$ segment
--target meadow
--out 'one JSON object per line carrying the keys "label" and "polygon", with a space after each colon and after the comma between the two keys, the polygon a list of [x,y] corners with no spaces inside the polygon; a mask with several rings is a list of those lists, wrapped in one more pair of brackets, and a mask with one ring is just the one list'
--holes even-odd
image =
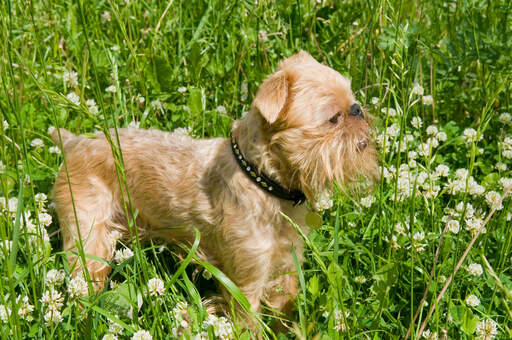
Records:
{"label": "meadow", "polygon": [[[202,137],[228,136],[232,122],[248,111],[257,87],[282,59],[302,49],[351,79],[356,98],[374,118],[382,177],[373,189],[349,194],[339,189],[326,201],[322,225],[305,236],[305,262],[297,267],[300,284],[295,308],[296,319],[287,334],[274,334],[267,328],[262,336],[271,339],[512,339],[512,200],[507,190],[512,184],[512,3],[507,0],[411,1],[394,0],[240,1],[169,0],[9,1],[0,2],[0,220],[0,334],[2,339],[249,339],[256,335],[240,326],[236,316],[228,318],[208,314],[200,301],[222,285],[227,285],[241,305],[247,301],[220,270],[195,260],[194,246],[180,259],[168,244],[119,244],[107,290],[93,294],[88,277],[71,278],[50,193],[63,156],[47,134],[55,127],[64,127],[73,132],[87,134],[116,127],[154,128]],[[262,325],[272,322],[269,310],[262,310]]]}

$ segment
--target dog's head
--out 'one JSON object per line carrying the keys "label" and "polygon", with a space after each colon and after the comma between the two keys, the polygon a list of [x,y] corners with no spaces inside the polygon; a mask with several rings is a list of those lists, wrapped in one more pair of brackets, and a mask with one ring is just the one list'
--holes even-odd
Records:
{"label": "dog's head", "polygon": [[261,115],[263,133],[267,135],[270,150],[286,163],[290,172],[288,176],[292,186],[298,186],[311,202],[315,201],[318,194],[331,188],[333,181],[345,187],[364,179],[371,182],[378,178],[378,156],[371,137],[371,128],[368,116],[356,101],[351,89],[350,81],[331,68],[319,63],[307,53],[302,51],[280,63],[278,70],[267,78],[260,87],[254,100],[252,114]]}

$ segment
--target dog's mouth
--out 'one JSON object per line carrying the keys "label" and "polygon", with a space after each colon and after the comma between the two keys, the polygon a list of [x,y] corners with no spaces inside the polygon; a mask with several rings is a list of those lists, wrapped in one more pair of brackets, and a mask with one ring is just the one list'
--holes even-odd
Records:
{"label": "dog's mouth", "polygon": [[360,152],[364,151],[368,145],[368,139],[366,138],[361,138],[357,144],[357,151]]}

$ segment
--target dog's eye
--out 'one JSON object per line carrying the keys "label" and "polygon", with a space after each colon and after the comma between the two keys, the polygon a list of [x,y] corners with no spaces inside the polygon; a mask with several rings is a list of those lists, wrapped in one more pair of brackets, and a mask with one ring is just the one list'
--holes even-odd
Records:
{"label": "dog's eye", "polygon": [[341,116],[341,113],[339,112],[337,113],[329,119],[329,122],[332,124],[337,124],[340,116]]}

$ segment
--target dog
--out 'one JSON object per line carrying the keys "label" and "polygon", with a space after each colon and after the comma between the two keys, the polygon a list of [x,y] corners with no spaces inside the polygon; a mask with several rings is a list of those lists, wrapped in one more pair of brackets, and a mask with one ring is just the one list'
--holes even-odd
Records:
{"label": "dog", "polygon": [[[125,207],[137,212],[135,222],[139,239],[157,239],[169,243],[191,244],[195,238],[194,228],[175,228],[182,226],[193,226],[201,232],[201,239],[198,252],[203,260],[221,269],[245,294],[253,311],[258,312],[262,304],[286,314],[290,313],[297,290],[297,276],[292,251],[302,260],[303,243],[299,234],[283,215],[288,216],[305,233],[309,232],[305,220],[308,211],[318,209],[319,196],[331,190],[334,182],[345,189],[363,180],[374,182],[379,176],[378,160],[368,116],[354,98],[350,82],[336,71],[318,62],[306,52],[302,51],[280,62],[276,72],[267,77],[259,88],[248,113],[232,125],[231,138],[194,139],[183,134],[141,129],[121,129],[117,131],[124,170],[115,167],[121,157],[115,157],[106,135],[99,133],[93,139],[75,135],[64,129],[54,130],[52,138],[65,154],[65,161],[57,177],[52,194],[59,220],[64,250],[69,251],[68,260],[75,274],[82,272],[82,264],[75,254],[79,243],[85,253],[108,260],[112,259],[118,237],[129,240],[131,233]],[[111,268],[104,263],[87,257],[86,266],[96,290],[102,289]]]}

